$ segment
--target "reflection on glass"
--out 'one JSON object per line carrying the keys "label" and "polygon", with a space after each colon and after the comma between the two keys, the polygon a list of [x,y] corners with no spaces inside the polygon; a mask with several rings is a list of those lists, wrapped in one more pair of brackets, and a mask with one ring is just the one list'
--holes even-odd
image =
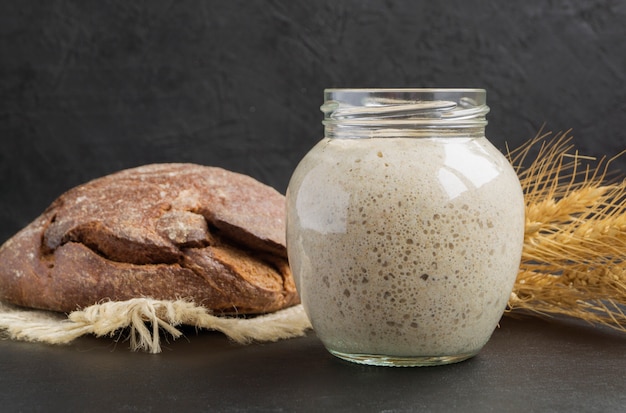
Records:
{"label": "reflection on glass", "polygon": [[[298,214],[302,228],[313,230],[321,234],[342,233],[346,233],[347,217],[350,195],[339,184],[329,181],[325,173],[316,174],[314,169],[310,174],[306,176],[302,182],[296,203],[296,210]],[[316,188],[324,188],[323,201],[319,197]],[[320,169],[319,165],[316,169]]]}
{"label": "reflection on glass", "polygon": [[[497,165],[493,163],[488,154],[479,145],[469,145],[465,142],[453,143],[444,146],[444,150],[445,154],[444,165],[438,172],[438,179],[444,189],[450,198],[454,199],[470,188],[477,189],[496,178],[499,175],[500,171]],[[480,169],[475,165],[481,165]]]}

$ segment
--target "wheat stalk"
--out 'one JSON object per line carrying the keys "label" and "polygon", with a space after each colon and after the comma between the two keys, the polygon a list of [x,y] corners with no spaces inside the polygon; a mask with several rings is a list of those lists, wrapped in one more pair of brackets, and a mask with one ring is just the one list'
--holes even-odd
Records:
{"label": "wheat stalk", "polygon": [[[606,325],[626,333],[626,180],[609,179],[609,167],[615,158],[598,160],[580,155],[574,148],[570,131],[554,135],[540,131],[537,136],[517,149],[508,153],[508,157],[517,172],[525,194],[526,210],[525,238],[520,269],[508,305],[507,314],[528,313],[544,316],[562,315]],[[529,158],[533,159],[528,167],[523,166]]]}

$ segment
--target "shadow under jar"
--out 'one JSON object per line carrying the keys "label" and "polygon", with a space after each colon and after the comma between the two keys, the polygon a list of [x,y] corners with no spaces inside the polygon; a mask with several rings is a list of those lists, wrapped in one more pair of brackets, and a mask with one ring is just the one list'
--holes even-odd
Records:
{"label": "shadow under jar", "polygon": [[472,357],[486,344],[502,315],[518,272],[523,242],[524,220],[524,198],[517,175],[508,161],[485,137],[487,107],[483,89],[331,89],[325,91],[324,113],[325,137],[302,159],[291,178],[287,192],[287,243],[289,259],[303,305],[317,335],[331,353],[343,359],[364,364],[394,366],[421,366],[453,363]]}

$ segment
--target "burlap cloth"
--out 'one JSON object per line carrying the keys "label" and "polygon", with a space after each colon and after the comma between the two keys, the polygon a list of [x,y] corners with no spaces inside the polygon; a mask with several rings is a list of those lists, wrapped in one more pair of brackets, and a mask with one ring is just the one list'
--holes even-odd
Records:
{"label": "burlap cloth", "polygon": [[0,301],[0,331],[10,339],[53,344],[66,344],[83,335],[91,334],[100,337],[124,337],[129,339],[131,349],[157,353],[161,351],[160,341],[162,335],[168,335],[175,339],[183,334],[177,327],[185,325],[203,329],[220,331],[237,343],[245,344],[257,341],[275,341],[304,335],[311,325],[301,305],[294,306],[277,312],[252,318],[220,317],[213,315],[205,308],[185,300],[163,301],[146,298],[137,298],[128,301],[99,303],[81,310],[66,314],[17,307]]}

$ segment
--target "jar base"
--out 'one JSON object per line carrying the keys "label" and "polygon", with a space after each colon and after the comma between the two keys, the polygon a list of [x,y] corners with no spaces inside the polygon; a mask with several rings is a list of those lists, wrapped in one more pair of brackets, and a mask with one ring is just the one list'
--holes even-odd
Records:
{"label": "jar base", "polygon": [[408,357],[371,354],[353,354],[330,350],[327,350],[333,355],[339,358],[353,363],[376,366],[397,367],[422,367],[444,365],[456,363],[466,360],[475,356],[477,352],[448,356],[406,356]]}

